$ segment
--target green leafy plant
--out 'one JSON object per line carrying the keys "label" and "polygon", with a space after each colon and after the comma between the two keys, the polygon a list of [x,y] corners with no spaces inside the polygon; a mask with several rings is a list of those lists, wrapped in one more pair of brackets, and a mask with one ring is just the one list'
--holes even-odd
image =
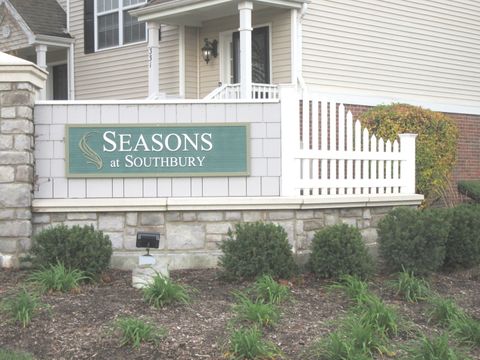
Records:
{"label": "green leafy plant", "polygon": [[349,274],[364,277],[368,276],[373,271],[373,259],[369,254],[364,243],[360,232],[357,228],[343,224],[327,227],[316,232],[312,244],[312,250],[308,265],[312,272],[321,277],[328,278],[332,277],[337,278],[343,275]]}
{"label": "green leafy plant", "polygon": [[370,295],[366,297],[362,303],[356,306],[353,310],[353,314],[358,321],[366,327],[372,327],[377,334],[381,336],[390,338],[398,334],[399,326],[399,318],[397,312],[392,307],[385,304],[381,299],[371,293]]}
{"label": "green leafy plant", "polygon": [[469,181],[465,180],[463,181],[458,181],[458,191],[462,194],[470,198],[476,202],[476,203],[480,203],[480,180],[471,180]]}
{"label": "green leafy plant", "polygon": [[446,181],[455,163],[457,146],[458,132],[454,121],[442,113],[435,112],[415,106],[404,104],[378,105],[360,116],[361,122],[371,131],[379,137],[393,141],[402,133],[413,133],[418,134],[416,141],[416,192],[424,194],[426,206],[436,200],[446,185]]}
{"label": "green leafy plant", "polygon": [[121,334],[121,346],[130,345],[138,349],[142,343],[152,343],[156,344],[160,340],[166,336],[166,330],[162,328],[158,328],[140,319],[129,317],[124,317],[116,320],[114,326]]}
{"label": "green leafy plant", "polygon": [[396,291],[396,295],[402,296],[406,301],[411,302],[416,302],[426,300],[431,294],[430,288],[428,283],[425,279],[421,278],[415,276],[413,272],[409,272],[404,270],[399,273],[396,279],[389,282],[388,285]]}
{"label": "green leafy plant", "polygon": [[37,296],[33,294],[28,292],[24,287],[16,295],[6,298],[2,303],[2,308],[5,312],[9,314],[14,321],[20,323],[24,328],[29,325],[33,317],[39,309],[43,306]]}
{"label": "green leafy plant", "polygon": [[469,345],[476,346],[480,346],[480,321],[469,317],[464,318],[455,318],[450,321],[449,328],[450,332],[462,343]]}
{"label": "green leafy plant", "polygon": [[283,359],[284,357],[280,349],[272,343],[263,340],[261,331],[255,327],[251,327],[249,328],[242,328],[234,331],[230,337],[229,342],[229,349],[226,354],[228,359],[233,360],[244,360]]}
{"label": "green leafy plant", "polygon": [[173,303],[177,303],[188,304],[190,301],[190,295],[189,295],[186,287],[175,283],[169,278],[157,273],[147,285],[143,289],[143,298],[148,304],[157,308],[160,308]]}
{"label": "green leafy plant", "polygon": [[261,301],[265,303],[272,304],[279,304],[287,300],[290,296],[290,291],[288,287],[277,282],[269,275],[263,275],[255,281],[252,287],[251,291],[254,295],[257,301]]}
{"label": "green leafy plant", "polygon": [[344,332],[338,331],[329,334],[326,338],[316,342],[308,352],[310,354],[309,359],[328,360],[370,360],[373,358],[367,349],[367,344],[359,344],[362,342],[366,341],[370,344],[371,339],[373,338],[367,339],[371,334],[366,329],[363,335],[362,333],[362,340],[356,340],[349,334]]}
{"label": "green leafy plant", "polygon": [[428,313],[429,317],[429,320],[434,322],[444,327],[448,327],[453,322],[463,321],[468,317],[465,313],[453,300],[444,298],[440,296],[433,296],[429,298],[430,308]]}
{"label": "green leafy plant", "polygon": [[261,300],[253,301],[244,294],[242,293],[235,293],[236,303],[233,308],[233,309],[236,314],[236,321],[246,321],[263,327],[276,325],[280,318],[280,314],[278,309],[274,304],[264,303]]}
{"label": "green leafy plant", "polygon": [[67,292],[76,289],[80,286],[81,282],[90,279],[84,272],[76,269],[67,269],[61,262],[47,267],[42,267],[42,269],[36,271],[28,277],[28,281],[33,283],[40,287],[42,292],[55,291]]}
{"label": "green leafy plant", "polygon": [[0,360],[34,360],[33,356],[32,355],[27,353],[21,352],[12,351],[7,349],[1,349],[0,347]]}
{"label": "green leafy plant", "polygon": [[82,227],[76,226],[69,228],[63,225],[59,225],[42,231],[33,237],[32,246],[29,252],[29,258],[34,266],[41,267],[46,267],[57,264],[58,262],[63,263],[65,267],[82,271],[92,277],[96,277],[108,267],[112,253],[112,247],[110,239],[100,231],[95,230],[92,226],[86,226]]}
{"label": "green leafy plant", "polygon": [[297,266],[296,266],[286,232],[281,226],[269,223],[256,222],[254,223],[241,223],[236,225],[234,233],[230,228],[228,234],[228,238],[219,245],[223,253],[220,257],[219,264],[223,269],[223,274],[225,278],[233,280],[252,278],[265,274],[268,274],[277,278],[289,278],[297,272]]}
{"label": "green leafy plant", "polygon": [[467,358],[457,349],[449,345],[448,333],[443,335],[431,338],[429,338],[424,336],[414,344],[406,348],[407,355],[404,360],[466,360]]}
{"label": "green leafy plant", "polygon": [[333,289],[338,289],[345,292],[350,299],[358,304],[365,302],[370,294],[368,288],[368,284],[364,281],[355,276],[349,275],[345,275],[340,278],[340,282],[334,284],[329,287]]}
{"label": "green leafy plant", "polygon": [[450,229],[450,224],[448,211],[436,209],[428,209],[423,211],[402,207],[393,210],[384,217],[378,224],[378,237],[380,254],[387,266],[393,271],[402,271],[413,272],[417,274],[422,275],[438,270],[443,265],[445,257],[445,245]]}
{"label": "green leafy plant", "polygon": [[480,205],[461,205],[450,210],[451,215],[450,220],[450,229],[446,243],[446,249],[445,266],[449,268],[469,268],[480,265]]}

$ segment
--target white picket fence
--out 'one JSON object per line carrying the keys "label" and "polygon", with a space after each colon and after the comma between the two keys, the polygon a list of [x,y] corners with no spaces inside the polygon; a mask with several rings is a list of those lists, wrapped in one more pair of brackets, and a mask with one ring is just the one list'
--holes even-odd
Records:
{"label": "white picket fence", "polygon": [[[287,104],[281,105],[290,115],[288,119],[289,125],[282,124],[283,160],[282,183],[282,194],[292,196],[337,196],[341,195],[360,196],[403,194],[415,194],[415,134],[401,134],[395,142],[381,140],[370,134],[366,128],[362,128],[360,121],[354,121],[351,111],[346,112],[344,105],[316,98],[306,98],[292,102],[287,98],[282,97],[281,102],[292,103],[287,110]],[[282,123],[284,122],[284,115],[282,112]]]}

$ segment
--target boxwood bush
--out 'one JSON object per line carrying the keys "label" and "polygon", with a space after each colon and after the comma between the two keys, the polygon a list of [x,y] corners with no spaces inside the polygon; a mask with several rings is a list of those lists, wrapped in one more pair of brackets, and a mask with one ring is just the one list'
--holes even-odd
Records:
{"label": "boxwood bush", "polygon": [[393,210],[382,219],[378,225],[379,246],[380,254],[385,261],[385,265],[392,271],[406,271],[421,275],[438,270],[443,265],[446,251],[446,241],[450,230],[449,213],[447,210],[438,209],[418,210],[411,208],[402,207]]}
{"label": "boxwood bush", "polygon": [[366,248],[360,232],[357,228],[342,224],[327,227],[316,232],[312,244],[312,250],[308,265],[310,270],[320,277],[327,278],[337,278],[343,275],[355,275],[361,277],[365,277],[371,273],[373,269],[373,260]]}
{"label": "boxwood bush", "polygon": [[472,199],[475,203],[480,203],[480,180],[466,180],[462,181],[459,181],[457,186],[460,193]]}
{"label": "boxwood bush", "polygon": [[112,245],[110,239],[100,231],[95,230],[92,226],[74,226],[70,228],[64,225],[49,228],[42,231],[33,237],[32,246],[29,252],[31,262],[34,266],[45,267],[61,263],[67,268],[76,269],[83,271],[94,277],[98,275],[108,267],[112,253]]}
{"label": "boxwood bush", "polygon": [[297,269],[285,230],[281,226],[269,223],[256,222],[254,223],[240,223],[235,226],[235,231],[229,229],[228,238],[220,244],[220,248],[223,252],[219,260],[219,264],[223,269],[223,274],[225,278],[232,280],[251,278],[267,274],[277,278],[289,278],[295,274]]}
{"label": "boxwood bush", "polygon": [[448,268],[468,268],[480,265],[480,205],[461,205],[448,211],[451,213],[450,224],[450,229],[446,243],[446,251],[445,266]]}

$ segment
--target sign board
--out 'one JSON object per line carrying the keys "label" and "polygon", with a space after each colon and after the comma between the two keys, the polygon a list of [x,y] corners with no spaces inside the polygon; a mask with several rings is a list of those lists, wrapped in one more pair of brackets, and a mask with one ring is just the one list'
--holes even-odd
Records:
{"label": "sign board", "polygon": [[243,176],[249,174],[249,148],[248,144],[249,124],[240,123],[233,124],[191,124],[185,125],[173,124],[151,125],[66,125],[66,177],[119,177],[232,176]]}

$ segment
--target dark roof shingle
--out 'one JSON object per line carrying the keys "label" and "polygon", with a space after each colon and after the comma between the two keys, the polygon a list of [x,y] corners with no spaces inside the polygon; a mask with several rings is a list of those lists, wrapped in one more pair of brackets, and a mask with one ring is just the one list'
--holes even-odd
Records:
{"label": "dark roof shingle", "polygon": [[11,3],[30,28],[33,33],[37,34],[69,38],[71,36],[66,31],[66,13],[56,0],[10,0]]}

